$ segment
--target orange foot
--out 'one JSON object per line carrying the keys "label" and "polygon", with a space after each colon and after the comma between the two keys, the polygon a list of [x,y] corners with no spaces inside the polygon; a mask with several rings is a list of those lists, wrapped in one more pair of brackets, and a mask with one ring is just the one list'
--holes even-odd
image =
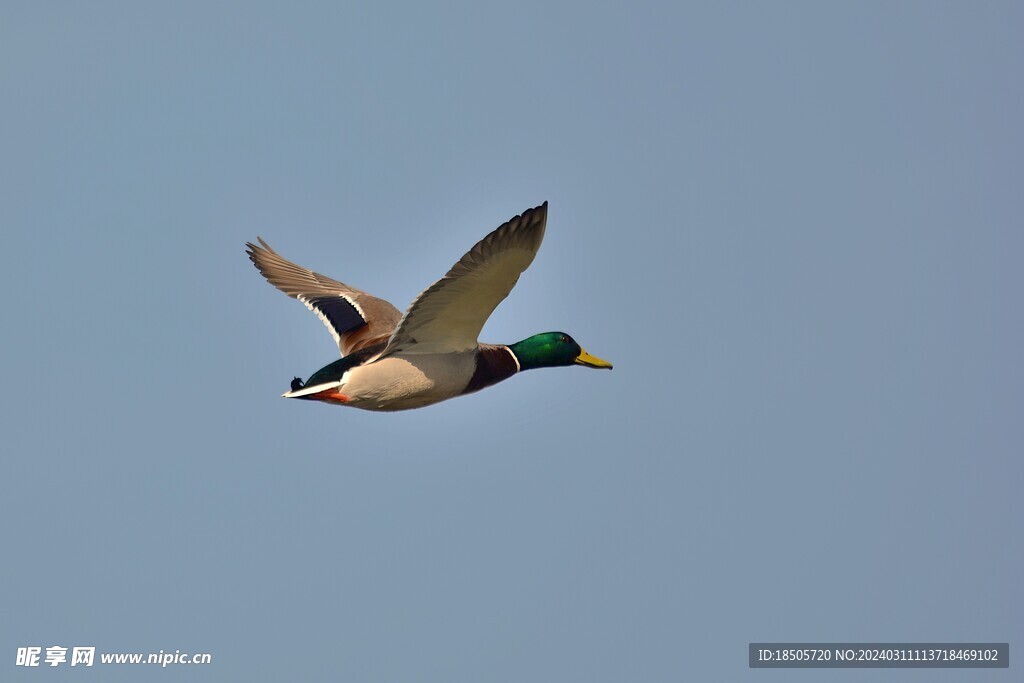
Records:
{"label": "orange foot", "polygon": [[317,393],[310,396],[310,398],[328,402],[348,403],[351,399],[349,397],[339,392],[334,387]]}

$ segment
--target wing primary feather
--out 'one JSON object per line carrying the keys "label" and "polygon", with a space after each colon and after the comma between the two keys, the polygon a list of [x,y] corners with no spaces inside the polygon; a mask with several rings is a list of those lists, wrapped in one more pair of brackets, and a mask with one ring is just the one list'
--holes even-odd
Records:
{"label": "wing primary feather", "polygon": [[296,264],[280,256],[262,237],[258,236],[259,245],[247,243],[247,254],[261,274],[274,286],[287,295],[300,301],[316,314],[327,327],[343,356],[389,338],[401,317],[399,310],[386,301],[372,296],[360,290]]}
{"label": "wing primary feather", "polygon": [[532,262],[542,242],[546,226],[547,207],[546,203],[526,211],[503,224],[474,245],[443,277],[421,293],[409,307],[390,338],[382,356],[398,353],[437,353],[463,351],[476,347],[478,335],[487,319],[499,303],[506,298],[522,273]]}

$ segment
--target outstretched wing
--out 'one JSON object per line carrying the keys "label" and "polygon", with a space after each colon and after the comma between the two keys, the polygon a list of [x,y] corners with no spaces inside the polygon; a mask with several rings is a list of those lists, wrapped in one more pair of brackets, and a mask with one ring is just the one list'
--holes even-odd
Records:
{"label": "outstretched wing", "polygon": [[265,243],[261,237],[258,245],[247,243],[249,258],[264,277],[279,290],[303,303],[323,321],[334,338],[343,356],[370,345],[386,340],[396,327],[401,317],[400,311],[388,302],[286,260]]}
{"label": "outstretched wing", "polygon": [[421,293],[412,303],[390,338],[382,356],[398,353],[440,353],[464,351],[476,348],[479,334],[485,322],[500,302],[506,298],[517,282],[521,274],[532,262],[541,244],[546,227],[547,207],[547,201],[541,206],[528,210],[499,227],[479,242],[456,263],[443,278]]}

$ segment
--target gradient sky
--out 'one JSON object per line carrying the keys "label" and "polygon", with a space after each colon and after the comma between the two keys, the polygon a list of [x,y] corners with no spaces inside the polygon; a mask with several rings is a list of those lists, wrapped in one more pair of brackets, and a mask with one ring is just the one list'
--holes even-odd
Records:
{"label": "gradient sky", "polygon": [[[1024,14],[1019,3],[242,3],[5,3],[0,10],[0,220],[5,295],[0,416],[3,449],[0,679],[86,681],[787,681],[804,674],[747,669],[748,641],[1010,641],[1012,659],[1024,641],[1022,513],[1024,176]],[[337,356],[333,341],[313,315],[266,284],[244,256],[243,243],[261,235],[286,257],[404,306],[485,234],[515,213],[549,200],[548,236],[536,260],[484,329],[484,341],[512,342],[545,330],[564,330],[616,367],[612,373],[575,368],[532,372],[481,393],[410,413],[375,414],[278,398],[294,375],[306,376]],[[210,651],[209,667],[26,670],[14,667],[16,647],[95,645],[100,652]],[[961,681],[964,671],[813,672],[813,680]],[[983,679],[1014,680],[1018,666]]]}

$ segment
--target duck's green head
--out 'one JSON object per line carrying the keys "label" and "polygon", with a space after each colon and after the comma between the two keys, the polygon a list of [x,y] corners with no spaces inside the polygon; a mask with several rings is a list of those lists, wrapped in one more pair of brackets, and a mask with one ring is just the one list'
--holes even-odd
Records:
{"label": "duck's green head", "polygon": [[548,332],[532,336],[509,347],[518,359],[521,370],[538,368],[568,366],[576,364],[594,368],[613,368],[611,363],[589,354],[569,335],[561,332]]}

